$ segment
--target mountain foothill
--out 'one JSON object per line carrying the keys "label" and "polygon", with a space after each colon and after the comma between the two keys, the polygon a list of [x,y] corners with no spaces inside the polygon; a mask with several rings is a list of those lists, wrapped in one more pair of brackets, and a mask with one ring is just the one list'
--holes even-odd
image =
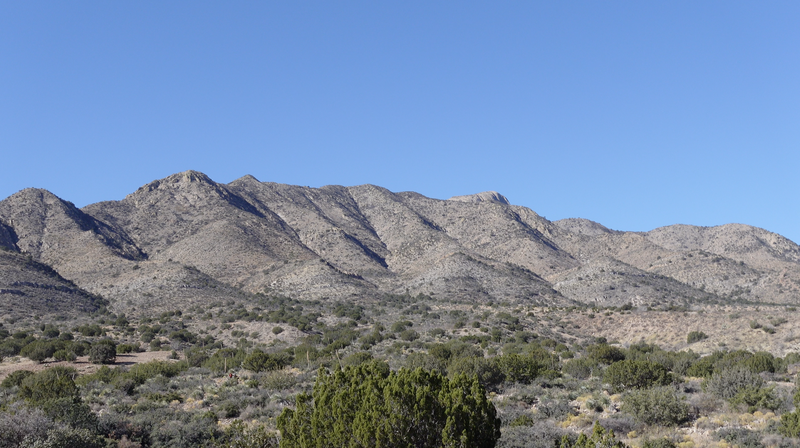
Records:
{"label": "mountain foothill", "polygon": [[710,227],[673,225],[646,232],[621,232],[585,219],[548,220],[528,208],[514,205],[500,193],[487,192],[441,200],[410,192],[395,193],[375,185],[307,187],[261,182],[249,174],[228,184],[216,183],[201,172],[187,171],[148,183],[119,201],[105,201],[79,208],[45,190],[28,188],[0,201],[0,307],[6,316],[58,314],[96,310],[101,307],[134,315],[162,309],[180,309],[199,302],[224,301],[242,302],[257,294],[286,296],[303,300],[369,301],[393,294],[424,294],[438,299],[480,303],[501,302],[548,306],[590,305],[605,306],[635,305],[652,307],[698,303],[753,303],[796,304],[800,296],[800,246],[773,232],[739,223]]}

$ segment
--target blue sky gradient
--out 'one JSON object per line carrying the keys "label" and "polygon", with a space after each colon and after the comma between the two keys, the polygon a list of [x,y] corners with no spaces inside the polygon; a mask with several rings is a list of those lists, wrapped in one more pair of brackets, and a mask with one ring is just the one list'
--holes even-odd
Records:
{"label": "blue sky gradient", "polygon": [[615,229],[643,231],[676,223],[708,226],[736,222],[763,227],[800,243],[800,3],[787,1],[569,2],[36,2],[0,1],[0,199],[26,187],[45,188],[79,206],[123,197],[145,183],[187,169],[201,170],[220,183],[251,173],[260,180],[310,186],[376,184],[394,191],[412,190],[437,199],[494,189],[551,220],[581,216]]}

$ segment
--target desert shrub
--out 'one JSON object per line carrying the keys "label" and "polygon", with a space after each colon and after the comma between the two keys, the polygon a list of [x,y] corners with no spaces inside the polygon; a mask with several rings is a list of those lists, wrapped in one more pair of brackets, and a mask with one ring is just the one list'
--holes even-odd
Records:
{"label": "desert shrub", "polygon": [[[328,345],[323,349],[323,353],[331,355],[336,351],[349,346],[354,341],[360,337],[360,333],[347,323],[343,323],[333,327],[329,327],[324,330],[323,333],[321,342]],[[354,326],[355,322],[351,321]]]}
{"label": "desert shrub", "polygon": [[625,354],[620,348],[601,343],[602,344],[597,344],[587,347],[587,353],[588,357],[602,364],[611,364],[625,359]]}
{"label": "desert shrub", "polygon": [[414,370],[417,368],[421,368],[426,370],[438,372],[443,375],[447,373],[447,364],[439,358],[425,353],[411,353],[404,359],[404,367],[410,370]]}
{"label": "desert shrub", "polygon": [[642,445],[642,448],[677,448],[677,445],[669,439],[661,437],[663,438],[645,440]]}
{"label": "desert shrub", "polygon": [[294,375],[282,370],[277,371],[266,372],[259,380],[259,384],[266,389],[271,390],[286,390],[296,385],[298,380]]}
{"label": "desert shrub", "polygon": [[449,361],[453,354],[450,348],[450,344],[442,344],[438,343],[436,344],[432,344],[428,346],[428,354],[440,360],[445,362]]}
{"label": "desert shrub", "polygon": [[703,340],[708,338],[708,335],[701,331],[692,331],[688,333],[687,338],[687,343],[690,344]]}
{"label": "desert shrub", "polygon": [[169,339],[174,342],[179,342],[192,344],[197,341],[197,336],[189,331],[185,329],[181,329],[173,332],[169,334]]}
{"label": "desert shrub", "polygon": [[62,349],[57,351],[53,354],[53,358],[57,361],[75,361],[78,357],[71,351]]}
{"label": "desert shrub", "polygon": [[87,354],[90,346],[87,342],[78,342],[70,344],[69,349],[78,356],[83,356]]}
{"label": "desert shrub", "polygon": [[238,404],[232,401],[226,401],[221,404],[218,408],[220,415],[224,418],[234,418],[238,417],[240,413],[240,409]]}
{"label": "desert shrub", "polygon": [[719,440],[722,440],[734,446],[742,448],[763,448],[760,435],[757,433],[744,428],[722,428],[714,434],[715,438]]}
{"label": "desert shrub", "polygon": [[131,353],[138,352],[140,351],[140,347],[137,343],[137,345],[129,344],[119,344],[116,348],[117,355],[118,354],[126,354]]}
{"label": "desert shrub", "polygon": [[476,379],[459,376],[451,379],[423,370],[391,372],[385,363],[373,362],[354,367],[348,367],[330,374],[320,370],[312,395],[301,394],[297,397],[295,410],[286,408],[277,420],[278,428],[283,436],[279,444],[283,448],[326,446],[388,446],[445,447],[467,446],[474,447],[493,447],[500,436],[500,423],[493,404],[487,399],[483,388]]}
{"label": "desert shrub", "polygon": [[383,341],[383,336],[380,331],[376,328],[371,332],[361,337],[359,340],[362,350],[367,350],[373,346]]}
{"label": "desert shrub", "polygon": [[458,340],[450,341],[446,344],[451,354],[450,357],[450,361],[464,357],[483,357],[483,350],[470,343]]}
{"label": "desert shrub", "polygon": [[534,350],[523,355],[511,354],[495,357],[494,361],[507,382],[528,384],[537,377],[543,375],[545,371],[554,370],[558,367],[558,357],[544,350]]}
{"label": "desert shrub", "polygon": [[24,379],[35,374],[33,372],[25,370],[18,370],[11,373],[0,383],[0,387],[7,388],[17,387],[21,385]]}
{"label": "desert shrub", "polygon": [[671,361],[671,365],[664,365],[674,373],[678,375],[687,375],[690,367],[699,359],[699,355],[689,350],[690,351],[670,352],[665,352]]}
{"label": "desert shrub", "polygon": [[77,396],[73,396],[47,400],[38,404],[50,418],[68,425],[74,428],[80,428],[93,431],[97,429],[98,418],[85,403]]}
{"label": "desert shrub", "polygon": [[591,359],[583,357],[583,358],[573,359],[563,363],[562,372],[571,376],[574,378],[583,380],[591,377],[595,371],[599,370],[599,366],[597,362]]}
{"label": "desert shrub", "polygon": [[743,364],[755,373],[766,372],[774,373],[776,370],[776,359],[771,353],[760,351],[762,352],[757,352],[743,361]]}
{"label": "desert shrub", "polygon": [[715,370],[715,364],[725,356],[725,352],[716,351],[710,355],[700,358],[689,367],[686,371],[686,375],[696,377],[710,378]]}
{"label": "desert shrub", "polygon": [[184,356],[187,362],[190,367],[200,367],[208,358],[208,352],[204,348],[195,346],[188,349],[184,351]]}
{"label": "desert shrub", "polygon": [[504,375],[495,362],[482,357],[465,357],[458,358],[451,362],[447,369],[449,377],[453,378],[463,375],[469,377],[476,376],[481,385],[487,388],[495,388],[504,381]]}
{"label": "desert shrub", "polygon": [[41,363],[46,359],[53,356],[57,348],[55,344],[51,341],[38,340],[30,343],[25,346],[20,350],[19,354],[32,360]]}
{"label": "desert shrub", "polygon": [[114,364],[116,361],[116,346],[112,343],[99,343],[91,346],[89,350],[89,361],[94,364]]}
{"label": "desert shrub", "polygon": [[373,360],[373,356],[368,352],[357,352],[349,355],[342,359],[342,366],[356,366]]}
{"label": "desert shrub", "polygon": [[177,362],[157,361],[152,361],[147,363],[137,364],[129,368],[128,372],[125,373],[125,377],[133,380],[138,385],[144,384],[149,379],[160,375],[166,378],[171,378],[188,369],[188,364],[184,361]]}
{"label": "desert shrub", "polygon": [[564,435],[571,435],[568,431],[562,429],[548,422],[539,422],[529,426],[511,426],[503,428],[501,436],[497,443],[497,448],[553,448],[561,439]]}
{"label": "desert shrub", "polygon": [[393,333],[399,333],[414,325],[413,324],[413,323],[407,320],[404,320],[393,323],[389,330]]}
{"label": "desert shrub", "polygon": [[650,425],[673,426],[681,423],[688,418],[688,406],[681,397],[679,397],[674,387],[668,386],[661,386],[648,389],[636,390],[628,392],[623,399],[623,410],[629,413],[638,421]]}
{"label": "desert shrub", "polygon": [[294,364],[304,366],[308,364],[317,360],[321,355],[318,349],[312,345],[308,344],[302,344],[294,347]]}
{"label": "desert shrub", "polygon": [[568,415],[573,414],[573,409],[569,402],[564,400],[548,399],[541,399],[537,406],[537,412],[541,417],[558,420]]}
{"label": "desert shrub", "polygon": [[616,413],[611,417],[598,419],[598,423],[603,427],[612,431],[616,434],[627,434],[632,431],[633,431],[637,424],[631,416],[624,413]]}
{"label": "desert shrub", "polygon": [[55,338],[59,336],[60,332],[60,330],[56,328],[51,326],[46,328],[45,329],[42,334],[44,337],[49,338]]}
{"label": "desert shrub", "polygon": [[216,417],[209,413],[205,413],[198,416],[189,416],[184,413],[180,414],[175,412],[165,415],[157,413],[149,412],[139,417],[145,420],[141,425],[150,428],[150,441],[152,446],[184,448],[208,446],[212,439],[218,438],[222,435],[216,424]]}
{"label": "desert shrub", "polygon": [[746,387],[739,390],[729,401],[733,405],[742,405],[746,406],[749,412],[754,412],[759,409],[767,409],[773,411],[777,410],[781,406],[782,401],[775,391],[774,386],[766,388]]}
{"label": "desert shrub", "polygon": [[241,364],[243,368],[255,372],[271,371],[280,369],[289,364],[288,359],[284,356],[268,354],[258,350],[245,357]]}
{"label": "desert shrub", "polygon": [[654,344],[650,344],[643,341],[637,343],[631,344],[625,352],[625,359],[643,359],[647,358],[650,354],[658,352],[663,351],[658,345]]}
{"label": "desert shrub", "polygon": [[577,439],[573,442],[567,435],[563,436],[558,446],[560,448],[626,448],[624,444],[616,440],[613,431],[607,430],[598,423],[594,423],[592,435],[580,434]]}
{"label": "desert shrub", "polygon": [[0,342],[0,357],[7,357],[14,356],[18,355],[23,347],[29,343],[19,339],[13,338],[9,338]]}
{"label": "desert shrub", "polygon": [[764,383],[763,379],[749,368],[742,366],[734,366],[713,374],[710,379],[704,381],[703,386],[707,392],[722,399],[729,400],[742,390],[746,388],[753,388],[757,389],[762,387]]}
{"label": "desert shrub", "polygon": [[41,409],[20,405],[14,405],[0,413],[0,447],[7,448],[18,447],[26,439],[31,443],[40,440],[46,439],[48,430],[54,429],[56,425],[54,421],[45,415]]}
{"label": "desert shrub", "polygon": [[[730,352],[724,353],[722,357],[714,363],[714,372],[719,372],[723,370],[738,366],[747,366],[748,361],[755,355],[747,350],[736,350]],[[758,373],[755,370],[754,373]]]}
{"label": "desert shrub", "polygon": [[800,408],[800,388],[796,388],[794,393],[793,396],[793,404],[796,408]]}
{"label": "desert shrub", "polygon": [[72,398],[78,396],[78,390],[73,378],[78,375],[75,369],[56,366],[40,372],[27,376],[21,381],[19,393],[21,397],[34,404],[40,404],[46,401],[62,398]]}
{"label": "desert shrub", "polygon": [[672,376],[664,366],[648,361],[624,360],[611,364],[606,370],[603,377],[604,382],[610,384],[611,388],[614,393],[618,393],[630,389],[642,389],[654,386],[663,386],[672,383]]}
{"label": "desert shrub", "polygon": [[793,412],[783,414],[781,417],[780,423],[778,427],[778,432],[783,435],[789,437],[795,438],[800,437],[800,414],[797,410]]}
{"label": "desert shrub", "polygon": [[87,374],[77,377],[75,381],[77,385],[84,387],[92,382],[96,381],[111,384],[117,378],[122,376],[125,374],[122,369],[118,368],[112,369],[105,365],[100,367],[97,371],[91,374]]}
{"label": "desert shrub", "polygon": [[399,333],[400,338],[406,341],[413,341],[419,339],[420,336],[418,332],[412,329],[406,329]]}
{"label": "desert shrub", "polygon": [[148,330],[141,333],[140,339],[141,341],[149,344],[150,343],[154,340],[156,335],[155,334],[152,330]]}
{"label": "desert shrub", "polygon": [[76,331],[82,334],[83,336],[88,337],[101,336],[105,334],[104,330],[100,326],[96,324],[86,324],[73,329],[73,331]]}
{"label": "desert shrub", "polygon": [[228,348],[224,348],[216,351],[213,355],[203,362],[202,366],[217,373],[226,373],[231,370],[239,367],[248,355],[245,350]]}
{"label": "desert shrub", "polygon": [[37,440],[33,442],[24,441],[19,448],[105,448],[105,442],[102,437],[86,429],[65,427],[57,427],[47,431],[46,438]]}
{"label": "desert shrub", "polygon": [[222,448],[278,448],[278,439],[276,434],[268,430],[264,425],[246,426],[242,421],[237,419],[232,422],[225,430],[224,434],[221,439],[215,441],[215,446]]}
{"label": "desert shrub", "polygon": [[441,328],[434,328],[429,331],[429,334],[434,337],[441,337],[445,335],[447,331]]}
{"label": "desert shrub", "polygon": [[525,412],[516,416],[514,419],[509,422],[505,425],[511,427],[524,426],[531,426],[536,422],[533,418],[529,413]]}

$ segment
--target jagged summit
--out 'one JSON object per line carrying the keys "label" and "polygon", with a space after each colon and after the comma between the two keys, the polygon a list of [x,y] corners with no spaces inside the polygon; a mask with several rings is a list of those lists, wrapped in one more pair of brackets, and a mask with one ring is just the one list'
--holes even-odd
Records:
{"label": "jagged summit", "polygon": [[506,205],[510,205],[509,200],[503,195],[495,191],[487,191],[471,195],[455,196],[448,199],[452,201],[465,202],[489,202],[502,204]]}
{"label": "jagged summit", "polygon": [[136,192],[149,191],[153,191],[162,188],[180,188],[181,186],[196,183],[205,184],[214,186],[218,185],[205,174],[194,170],[188,170],[183,172],[174,174],[162,179],[155,180],[139,188]]}
{"label": "jagged summit", "polygon": [[255,177],[253,175],[247,174],[231,182],[229,185],[234,185],[234,184],[251,182],[260,183],[260,181]]}

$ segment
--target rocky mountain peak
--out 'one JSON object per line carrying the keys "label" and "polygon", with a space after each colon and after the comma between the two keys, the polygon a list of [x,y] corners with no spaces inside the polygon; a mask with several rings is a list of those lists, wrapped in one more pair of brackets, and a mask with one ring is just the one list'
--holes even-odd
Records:
{"label": "rocky mountain peak", "polygon": [[238,181],[247,182],[255,182],[260,183],[260,181],[255,177],[253,175],[247,174],[248,175],[243,176],[235,181],[234,182]]}
{"label": "rocky mountain peak", "polygon": [[455,196],[448,199],[452,201],[465,202],[489,202],[502,204],[506,205],[510,205],[508,198],[501,194],[495,191],[487,191],[471,195]]}
{"label": "rocky mountain peak", "polygon": [[183,172],[174,174],[162,179],[153,181],[139,188],[136,193],[149,192],[157,190],[172,189],[179,189],[194,184],[198,184],[212,186],[218,185],[205,174],[194,170],[188,170]]}

